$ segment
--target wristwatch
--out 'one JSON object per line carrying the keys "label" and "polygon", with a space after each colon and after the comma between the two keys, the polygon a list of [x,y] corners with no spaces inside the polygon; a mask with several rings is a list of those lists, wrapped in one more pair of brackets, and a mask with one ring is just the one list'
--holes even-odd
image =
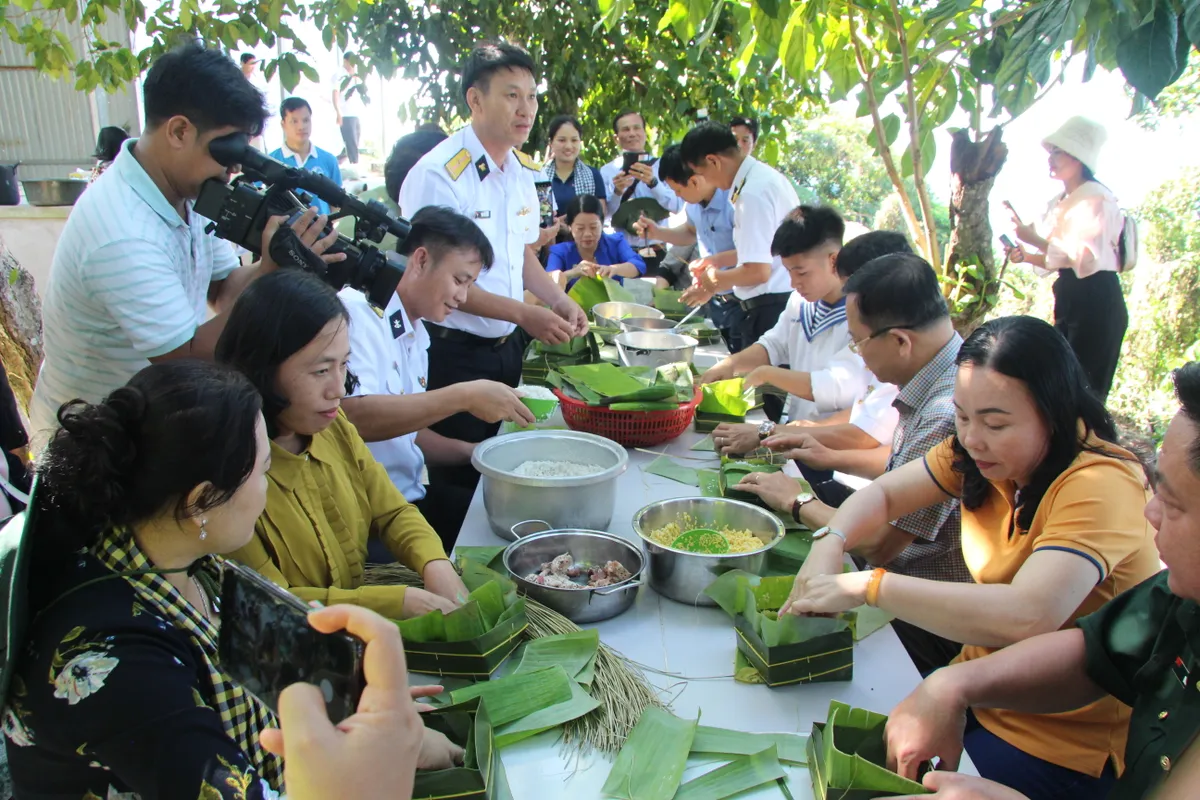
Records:
{"label": "wristwatch", "polygon": [[800,514],[800,510],[802,506],[816,499],[813,494],[805,492],[798,495],[794,500],[791,509],[791,513],[792,517],[797,523],[801,523]]}
{"label": "wristwatch", "polygon": [[659,180],[655,177],[648,185],[648,189],[656,189],[659,184]]}
{"label": "wristwatch", "polygon": [[844,546],[847,542],[846,538],[844,534],[828,526],[824,526],[813,533],[812,540],[815,542],[829,535],[834,535],[841,539]]}
{"label": "wristwatch", "polygon": [[777,426],[775,422],[769,420],[765,420],[758,426],[758,437],[761,442],[773,434]]}

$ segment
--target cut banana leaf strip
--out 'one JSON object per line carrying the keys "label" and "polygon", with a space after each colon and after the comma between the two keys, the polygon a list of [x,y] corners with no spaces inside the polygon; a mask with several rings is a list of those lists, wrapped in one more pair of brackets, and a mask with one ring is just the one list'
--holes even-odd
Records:
{"label": "cut banana leaf strip", "polygon": [[746,756],[761,752],[774,746],[779,760],[783,762],[802,765],[806,764],[806,749],[808,737],[800,734],[778,733],[750,733],[728,729],[705,726],[698,726],[691,750],[692,754],[702,754],[736,756]]}
{"label": "cut banana leaf strip", "polygon": [[600,702],[594,699],[573,680],[570,685],[571,694],[568,700],[547,707],[529,714],[519,719],[496,728],[496,746],[503,747],[564,724],[592,712],[600,706]]}
{"label": "cut banana leaf strip", "polygon": [[576,681],[583,682],[580,678],[590,666],[594,669],[594,664],[599,647],[599,636],[597,630],[591,629],[533,640],[525,646],[523,656],[513,673],[530,672],[555,666],[561,667],[569,677]]}
{"label": "cut banana leaf strip", "polygon": [[715,452],[716,450],[714,441],[711,434],[706,436],[692,446],[690,449],[695,451],[710,452]]}
{"label": "cut banana leaf strip", "polygon": [[886,746],[883,734],[888,717],[832,700],[826,723],[815,723],[808,745],[809,768],[815,796],[818,800],[834,800],[930,794],[921,784],[902,777],[886,768]]}
{"label": "cut banana leaf strip", "polygon": [[853,635],[856,641],[861,641],[873,633],[887,626],[895,618],[891,614],[878,608],[863,605],[845,614]]}
{"label": "cut banana leaf strip", "polygon": [[651,707],[646,710],[622,747],[602,790],[603,796],[625,800],[672,800],[679,788],[698,724],[698,720],[683,720],[661,709]]}
{"label": "cut banana leaf strip", "polygon": [[698,481],[702,496],[707,497],[721,497],[720,474],[718,470],[698,470]]}
{"label": "cut banana leaf strip", "polygon": [[642,472],[666,478],[686,485],[699,487],[700,479],[697,469],[684,466],[666,456],[660,456],[643,468]]}
{"label": "cut banana leaf strip", "polygon": [[[502,678],[477,683],[438,697],[432,702],[443,710],[473,710],[486,701],[490,720],[496,726],[502,726],[521,719],[548,707],[569,701],[572,696],[572,682],[562,668],[558,666],[531,672],[516,673]],[[437,701],[441,698],[447,698],[442,704]]]}
{"label": "cut banana leaf strip", "polygon": [[624,394],[605,398],[602,404],[648,402],[674,400],[676,396],[674,387],[669,384],[655,384]]}
{"label": "cut banana leaf strip", "polygon": [[729,763],[682,785],[674,796],[674,800],[724,800],[741,792],[785,777],[786,773],[777,757],[776,748],[772,745],[766,749],[751,755],[738,757]]}

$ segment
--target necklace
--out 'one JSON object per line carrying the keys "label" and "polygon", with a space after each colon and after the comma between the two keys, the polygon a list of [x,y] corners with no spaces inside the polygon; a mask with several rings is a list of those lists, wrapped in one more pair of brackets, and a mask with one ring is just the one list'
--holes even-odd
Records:
{"label": "necklace", "polygon": [[201,601],[200,611],[205,618],[211,621],[214,616],[207,596],[202,585],[193,575],[190,579],[197,591]]}

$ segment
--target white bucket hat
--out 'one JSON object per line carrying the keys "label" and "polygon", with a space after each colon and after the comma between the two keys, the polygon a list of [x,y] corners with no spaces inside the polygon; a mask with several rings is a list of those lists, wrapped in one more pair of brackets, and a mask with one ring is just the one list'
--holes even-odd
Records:
{"label": "white bucket hat", "polygon": [[1095,122],[1080,115],[1070,118],[1057,130],[1042,141],[1042,145],[1048,150],[1055,147],[1067,153],[1077,159],[1093,172],[1097,171],[1100,150],[1107,138],[1106,128]]}

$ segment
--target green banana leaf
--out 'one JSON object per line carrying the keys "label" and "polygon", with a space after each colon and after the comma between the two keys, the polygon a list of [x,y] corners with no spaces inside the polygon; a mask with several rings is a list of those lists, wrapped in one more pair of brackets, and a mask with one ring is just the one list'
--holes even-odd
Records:
{"label": "green banana leaf", "polygon": [[[485,576],[489,580],[496,577],[503,570],[502,559],[503,552],[508,548],[504,546],[473,546],[459,545],[454,548],[455,561],[460,570],[470,569],[476,577],[476,588],[488,581],[482,580]],[[494,571],[491,576],[486,576],[475,569],[478,565],[486,567]],[[472,562],[470,567],[465,567],[465,562]],[[464,573],[464,583],[466,583],[466,578]],[[472,586],[467,583],[468,589]]]}
{"label": "green banana leaf", "polygon": [[746,598],[745,593],[748,588],[754,597],[756,608],[776,610],[783,606],[790,594],[793,582],[790,577],[765,577],[743,570],[730,570],[719,577],[703,592],[732,617],[740,614],[746,609]]}
{"label": "green banana leaf", "polygon": [[433,698],[432,703],[442,711],[475,710],[481,704],[486,702],[493,725],[500,726],[522,719],[537,711],[571,700],[573,683],[560,665],[527,672],[519,672],[497,679],[479,682]]}
{"label": "green banana leaf", "polygon": [[754,405],[754,389],[745,387],[742,377],[702,385],[703,394],[697,410],[704,413],[743,417]]}
{"label": "green banana leaf", "polygon": [[620,402],[607,404],[607,407],[613,411],[656,411],[673,410],[678,409],[679,403],[672,400],[671,401]]}
{"label": "green banana leaf", "polygon": [[683,784],[675,795],[673,800],[724,800],[752,788],[784,778],[786,773],[777,756],[774,744],[756,753],[739,757],[719,768]]}
{"label": "green banana leaf", "polygon": [[[512,800],[512,796],[498,752],[494,727],[489,718],[486,704],[481,703],[475,713],[470,716],[465,737],[450,736],[465,747],[464,766],[457,768],[434,771],[418,771],[415,777],[412,800]],[[440,716],[435,712],[431,712],[430,717]]]}
{"label": "green banana leaf", "polygon": [[707,435],[697,442],[689,449],[694,451],[709,452],[716,452],[715,443],[711,434]]}
{"label": "green banana leaf", "polygon": [[496,746],[503,747],[559,726],[590,713],[600,707],[600,702],[591,697],[577,682],[570,681],[570,697],[566,700],[533,712],[519,719],[496,728]]}
{"label": "green banana leaf", "polygon": [[670,316],[684,316],[691,310],[681,299],[682,291],[663,288],[654,288],[652,306]]}
{"label": "green banana leaf", "polygon": [[677,400],[682,403],[691,402],[695,395],[695,377],[688,362],[678,362],[658,367],[656,371],[656,381],[660,384],[667,384],[673,386]]}
{"label": "green banana leaf", "polygon": [[612,363],[564,366],[558,371],[578,389],[584,387],[602,397],[617,397],[644,389],[644,384],[634,377],[622,371]]}
{"label": "green banana leaf", "polygon": [[808,745],[808,758],[814,796],[818,800],[868,800],[899,795],[921,795],[930,793],[921,784],[904,778],[887,769],[884,730],[887,720],[885,715],[851,707],[837,701],[831,701],[826,723],[815,723]]}
{"label": "green banana leaf", "polygon": [[[761,505],[765,505],[758,496],[751,493],[734,489],[746,476],[754,472],[773,473],[781,471],[782,467],[778,465],[751,461],[732,461],[726,460],[721,463],[720,471],[722,492],[725,497]],[[801,492],[800,486],[801,482],[798,481],[797,493]]]}
{"label": "green banana leaf", "polygon": [[701,491],[701,495],[705,497],[719,497],[723,496],[720,483],[720,474],[718,470],[706,469],[704,470],[698,470],[699,487]]}
{"label": "green banana leaf", "polygon": [[672,800],[681,784],[687,760],[698,724],[697,720],[683,720],[658,707],[647,707],[619,752],[608,777],[602,788],[602,795],[620,800]]}
{"label": "green banana leaf", "polygon": [[675,399],[676,395],[675,386],[668,384],[656,384],[640,388],[631,392],[606,398],[605,404],[649,402],[671,400]]}
{"label": "green banana leaf", "polygon": [[760,752],[774,745],[777,751],[778,759],[783,762],[802,765],[806,763],[806,751],[807,737],[799,734],[785,733],[749,733],[700,725],[697,729],[692,745],[691,754],[698,754],[732,756],[745,756]]}
{"label": "green banana leaf", "polygon": [[561,666],[569,677],[582,683],[591,682],[582,680],[587,672],[593,672],[599,646],[599,636],[597,630],[592,629],[536,639],[528,643],[525,647],[521,661],[514,672],[528,672],[555,666]]}
{"label": "green banana leaf", "polygon": [[635,302],[634,297],[631,292],[614,280],[606,278],[594,278],[584,277],[577,280],[567,294],[578,303],[586,313],[590,313],[593,307],[597,304],[605,302]]}
{"label": "green banana leaf", "polygon": [[681,464],[667,456],[660,456],[642,469],[643,473],[657,475],[690,486],[700,486],[699,470]]}

